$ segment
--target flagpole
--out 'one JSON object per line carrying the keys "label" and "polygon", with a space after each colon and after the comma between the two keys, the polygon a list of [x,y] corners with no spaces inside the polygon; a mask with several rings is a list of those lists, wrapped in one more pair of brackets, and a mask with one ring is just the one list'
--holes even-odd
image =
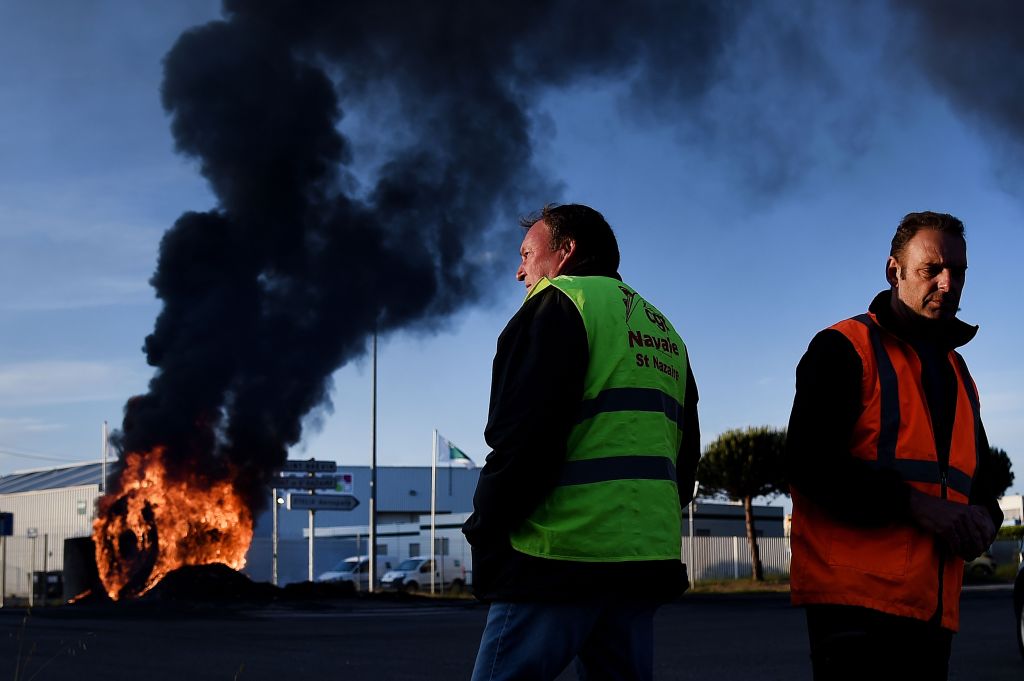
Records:
{"label": "flagpole", "polygon": [[431,566],[430,589],[431,594],[435,593],[435,576],[436,571],[435,552],[435,525],[436,503],[436,471],[438,452],[438,433],[435,428],[433,432],[432,453],[431,478],[431,502],[430,525],[430,548]]}
{"label": "flagpole", "polygon": [[369,560],[368,589],[372,594],[375,590],[376,571],[376,517],[377,483],[376,467],[377,451],[377,332],[375,327],[372,342],[372,389],[371,436],[370,494],[369,509],[369,541],[368,554]]}
{"label": "flagpole", "polygon": [[105,419],[102,424],[101,435],[101,473],[99,491],[105,493],[106,491],[107,461],[109,435],[108,437],[108,423]]}

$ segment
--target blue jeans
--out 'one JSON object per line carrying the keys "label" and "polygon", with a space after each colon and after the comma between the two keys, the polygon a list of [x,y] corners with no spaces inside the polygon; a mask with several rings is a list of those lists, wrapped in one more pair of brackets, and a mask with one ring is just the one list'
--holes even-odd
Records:
{"label": "blue jeans", "polygon": [[575,659],[577,676],[583,681],[648,681],[653,678],[653,617],[657,604],[566,604],[496,602],[491,604],[472,676],[472,681],[512,681],[519,680],[542,681],[554,679]]}

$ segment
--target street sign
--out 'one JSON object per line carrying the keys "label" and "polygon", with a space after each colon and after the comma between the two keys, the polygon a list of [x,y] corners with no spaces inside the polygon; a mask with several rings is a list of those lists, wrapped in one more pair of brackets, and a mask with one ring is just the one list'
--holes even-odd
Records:
{"label": "street sign", "polygon": [[313,459],[307,460],[287,460],[278,472],[295,472],[318,473],[335,473],[337,470],[337,463],[333,461],[320,461]]}
{"label": "street sign", "polygon": [[338,486],[339,482],[338,476],[329,475],[327,476],[310,477],[290,476],[277,476],[271,479],[271,487],[278,489],[333,490]]}
{"label": "street sign", "polygon": [[359,500],[352,495],[344,494],[288,494],[287,503],[289,510],[316,510],[350,511],[359,505]]}

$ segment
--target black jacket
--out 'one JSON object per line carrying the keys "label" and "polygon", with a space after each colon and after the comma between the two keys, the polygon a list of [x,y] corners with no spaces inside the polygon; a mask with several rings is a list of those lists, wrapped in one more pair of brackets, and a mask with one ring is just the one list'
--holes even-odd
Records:
{"label": "black jacket", "polygon": [[[861,412],[862,361],[851,343],[839,330],[827,329],[815,335],[797,368],[796,394],[787,434],[787,461],[791,485],[837,519],[858,526],[882,526],[891,523],[910,523],[910,487],[896,471],[873,468],[850,454],[849,438]],[[956,320],[923,333],[899,319],[890,306],[891,291],[885,290],[876,296],[869,307],[883,328],[911,344],[922,363],[922,379],[935,434],[938,456],[948,461],[956,403],[956,375],[946,358],[949,351],[970,342],[978,328]],[[978,466],[973,480],[970,503],[985,506],[998,528],[1003,519],[996,499],[1001,490],[994,490],[988,475],[988,442],[982,427]]]}
{"label": "black jacket", "polygon": [[[509,532],[523,522],[556,485],[566,454],[566,439],[577,418],[589,356],[585,327],[577,308],[554,286],[529,299],[510,321],[500,336],[494,361],[488,421],[484,437],[493,451],[487,456],[474,497],[474,512],[462,528],[473,549],[474,594],[484,601],[581,602],[597,599],[669,600],[681,594],[686,586],[685,567],[678,560],[613,563],[597,563],[535,558],[511,549]],[[689,502],[700,453],[696,387],[692,372],[688,370],[684,416],[684,439],[677,461],[677,475],[682,506]],[[595,275],[584,267],[570,273],[577,276]]]}

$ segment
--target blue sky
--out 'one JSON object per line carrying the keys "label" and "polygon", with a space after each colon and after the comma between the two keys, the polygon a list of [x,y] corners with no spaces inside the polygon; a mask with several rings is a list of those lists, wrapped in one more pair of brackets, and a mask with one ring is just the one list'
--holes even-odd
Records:
{"label": "blue sky", "polygon": [[[892,232],[903,213],[915,210],[951,211],[967,224],[970,267],[960,317],[982,328],[963,351],[981,391],[983,414],[991,442],[1009,453],[1024,492],[1024,374],[1017,349],[1024,319],[1018,260],[1024,249],[1023,204],[1013,150],[1019,141],[957,106],[957,100],[912,69],[883,39],[887,6],[869,2],[851,18],[810,2],[815,11],[793,22],[817,24],[830,41],[824,62],[789,63],[751,21],[698,109],[639,107],[627,82],[592,78],[545,88],[532,108],[536,164],[564,186],[556,200],[587,203],[603,212],[620,237],[623,277],[671,317],[688,346],[701,395],[700,413],[705,444],[726,429],[754,425],[786,426],[792,398],[795,366],[814,332],[862,310],[884,284],[883,269]],[[144,391],[151,373],[140,348],[161,308],[147,282],[155,267],[160,236],[184,210],[211,210],[217,202],[194,162],[174,153],[168,118],[160,106],[161,59],[182,31],[220,16],[215,3],[46,2],[0,4],[0,473],[98,458],[102,421],[118,426],[126,397]],[[494,342],[525,293],[514,277],[518,257],[514,247],[496,254],[505,275],[487,283],[486,301],[442,320],[436,332],[400,331],[380,339],[378,461],[388,465],[428,465],[434,427],[480,463],[487,451],[483,436]],[[335,372],[330,406],[313,411],[292,459],[313,456],[356,466],[369,462],[370,371],[365,357]],[[360,133],[373,137],[373,117],[354,112]],[[829,71],[829,78],[799,77],[803,69]],[[539,207],[524,201],[522,214]]]}

